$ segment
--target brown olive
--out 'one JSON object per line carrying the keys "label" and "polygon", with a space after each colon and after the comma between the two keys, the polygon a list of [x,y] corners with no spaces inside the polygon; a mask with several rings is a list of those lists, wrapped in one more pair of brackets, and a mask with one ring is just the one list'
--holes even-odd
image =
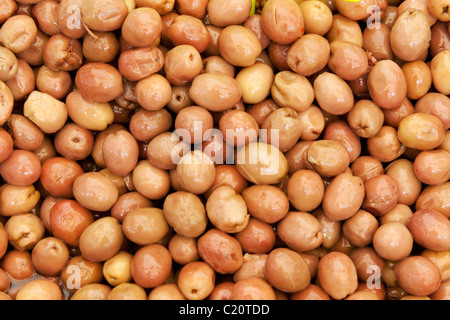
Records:
{"label": "brown olive", "polygon": [[244,256],[244,262],[240,268],[234,273],[233,277],[233,281],[236,282],[246,279],[251,278],[256,278],[265,279],[264,275],[264,271],[265,263],[267,260],[267,254],[253,254],[245,253]]}
{"label": "brown olive", "polygon": [[346,147],[338,141],[332,140],[316,140],[307,148],[303,154],[303,160],[306,168],[314,170],[323,177],[333,177],[345,171],[348,167],[350,163],[350,156]]}
{"label": "brown olive", "polygon": [[10,17],[5,21],[0,29],[0,41],[4,46],[12,51],[12,52],[17,53],[24,51],[30,47],[35,40],[37,33],[37,27],[35,21],[30,17],[26,15],[15,15]]}
{"label": "brown olive", "polygon": [[94,135],[91,131],[84,128],[74,123],[67,123],[61,130],[56,133],[54,140],[54,146],[56,151],[68,159],[76,161],[86,159],[91,153],[94,143]]}
{"label": "brown olive", "polygon": [[169,241],[168,245],[168,249],[172,257],[173,261],[181,265],[184,265],[191,262],[201,260],[198,254],[197,243],[197,238],[192,238],[186,237],[176,234],[175,233]]}
{"label": "brown olive", "polygon": [[386,174],[381,174],[367,180],[364,185],[366,192],[366,196],[362,205],[362,209],[370,212],[376,216],[381,216],[393,209],[398,202],[399,194],[399,189],[398,184],[396,180],[390,176]]}
{"label": "brown olive", "polygon": [[19,289],[16,296],[16,300],[63,300],[61,288],[54,282],[49,280],[41,279],[37,279],[29,282]]}
{"label": "brown olive", "polygon": [[175,169],[178,161],[188,149],[189,151],[189,145],[185,141],[181,140],[180,136],[173,132],[165,132],[158,135],[149,142],[147,149],[147,159],[152,165],[164,170],[170,170]]}
{"label": "brown olive", "polygon": [[293,109],[285,107],[287,108],[280,108],[272,112],[263,123],[261,127],[262,131],[261,136],[261,140],[279,147],[280,151],[285,152],[289,150],[296,144],[303,132],[303,124],[299,114]]}
{"label": "brown olive", "polygon": [[50,37],[46,34],[39,30],[38,30],[36,38],[34,42],[26,50],[16,54],[17,58],[23,59],[31,66],[39,66],[44,63],[43,58],[44,48]]}
{"label": "brown olive", "polygon": [[445,215],[447,218],[450,217],[450,211],[448,205],[447,206],[450,184],[450,182],[446,182],[439,185],[431,186],[427,186],[421,193],[418,198],[416,202],[416,209],[433,209]]}
{"label": "brown olive", "polygon": [[254,142],[246,145],[237,152],[236,165],[239,172],[245,179],[256,184],[272,184],[281,183],[288,173],[289,168],[284,154],[275,146],[261,142]]}
{"label": "brown olive", "polygon": [[354,80],[364,75],[368,71],[369,64],[367,55],[361,47],[351,42],[339,40],[335,40],[330,45],[330,57],[327,64],[330,69],[344,80]]}
{"label": "brown olive", "polygon": [[69,118],[77,124],[89,130],[102,131],[114,121],[114,110],[108,102],[98,103],[93,102],[84,97],[79,91],[71,91],[66,98],[66,104]]}
{"label": "brown olive", "polygon": [[204,233],[203,235],[198,238],[198,248],[199,256],[219,274],[231,274],[240,268],[243,263],[243,255],[241,246],[238,240],[227,233],[215,228],[212,228]]}
{"label": "brown olive", "polygon": [[401,13],[398,17],[391,30],[390,37],[391,48],[394,54],[399,58],[405,61],[413,61],[417,59],[428,50],[431,39],[431,30],[426,15],[422,10],[410,8]]}
{"label": "brown olive", "polygon": [[289,44],[296,40],[304,34],[304,24],[302,11],[298,5],[294,1],[286,0],[268,0],[261,13],[262,20],[262,24],[264,31],[271,40],[279,44]]}
{"label": "brown olive", "polygon": [[132,81],[137,81],[142,80],[151,75],[161,70],[164,64],[164,55],[158,47],[145,47],[143,48],[137,48],[125,51],[120,54],[118,62],[118,69],[125,79]]}
{"label": "brown olive", "polygon": [[35,215],[31,213],[23,213],[25,214],[20,214],[10,217],[5,225],[5,230],[8,236],[9,242],[15,249],[20,250],[30,250],[34,248],[37,243],[44,238],[45,228],[41,220]]}
{"label": "brown olive", "polygon": [[305,211],[309,212],[317,208],[322,202],[325,190],[325,188],[320,175],[312,170],[297,170],[290,178],[287,187],[287,192],[286,194],[292,206],[301,211]]}
{"label": "brown olive", "polygon": [[377,28],[365,28],[363,32],[363,44],[362,49],[370,51],[373,56],[377,61],[385,59],[393,59],[394,55],[391,48],[390,39],[390,28],[384,23],[377,24]]}
{"label": "brown olive", "polygon": [[450,226],[449,220],[442,214],[432,209],[420,209],[413,214],[408,222],[408,227],[411,232],[415,242],[423,246],[424,248],[432,250],[443,251],[448,250],[450,245],[450,238],[448,235],[448,230]]}
{"label": "brown olive", "polygon": [[450,65],[450,50],[444,50],[436,55],[431,61],[430,65],[431,73],[433,84],[437,91],[443,94],[448,95],[450,94],[450,87],[448,84],[448,72]]}
{"label": "brown olive", "polygon": [[137,208],[128,213],[123,220],[122,227],[125,237],[134,243],[141,245],[147,245],[156,243],[162,239],[166,235],[169,230],[169,225],[166,220],[162,210],[157,208],[144,207],[146,208]]}
{"label": "brown olive", "polygon": [[352,20],[347,18],[339,13],[333,14],[333,21],[331,26],[326,36],[326,37],[330,43],[336,40],[341,40],[350,42],[354,43],[362,48],[363,38],[362,31],[357,21]]}
{"label": "brown olive", "polygon": [[414,161],[414,170],[415,174],[420,181],[428,185],[436,185],[441,184],[447,182],[450,178],[450,170],[449,166],[450,160],[450,155],[446,150],[439,150],[423,151],[418,154]]}
{"label": "brown olive", "polygon": [[17,149],[12,151],[7,159],[3,161],[0,167],[0,174],[6,183],[13,185],[21,186],[25,186],[30,185],[34,183],[39,179],[41,172],[41,164],[39,158],[33,153],[30,151]]}
{"label": "brown olive", "polygon": [[318,270],[318,279],[321,286],[327,294],[331,296],[332,298],[340,300],[345,298],[356,291],[358,284],[357,270],[355,265],[349,256],[341,252],[331,252],[322,257],[319,263]]}
{"label": "brown olive", "polygon": [[428,23],[430,27],[434,25],[437,21],[438,19],[429,10],[427,5],[428,1],[418,0],[420,1],[414,0],[409,0],[403,2],[399,4],[397,11],[397,15],[399,15],[405,11],[411,8],[420,10],[424,12],[426,14]]}
{"label": "brown olive", "polygon": [[76,201],[69,199],[62,199],[51,206],[49,220],[53,235],[62,240],[68,245],[74,247],[78,247],[81,234],[90,224],[94,222],[94,217],[91,212],[83,207]]}
{"label": "brown olive", "polygon": [[407,97],[413,100],[417,100],[424,96],[429,90],[431,86],[432,82],[431,70],[426,63],[420,60],[408,62],[402,66],[402,70],[405,76],[407,83]]}
{"label": "brown olive", "polygon": [[159,74],[153,74],[148,77],[141,80],[136,84],[135,92],[137,101],[140,106],[145,109],[151,111],[156,111],[161,109],[169,102],[171,98],[172,92],[171,86],[168,80]]}
{"label": "brown olive", "polygon": [[0,66],[0,80],[2,81],[6,81],[13,77],[17,72],[19,67],[18,63],[18,59],[12,51],[5,47],[1,47],[0,50],[1,63]]}
{"label": "brown olive", "polygon": [[203,107],[208,110],[214,112],[224,111],[231,108],[241,100],[242,94],[239,84],[233,77],[222,73],[214,72],[197,75],[193,80],[189,92],[191,99],[199,106]]}
{"label": "brown olive", "polygon": [[69,72],[65,71],[54,71],[44,65],[39,68],[36,78],[36,88],[41,92],[49,94],[56,99],[60,99],[65,98],[69,94],[72,87],[73,82]]}
{"label": "brown olive", "polygon": [[[32,151],[40,147],[44,141],[45,136],[38,126],[29,119],[23,115],[19,114],[11,114],[9,118],[5,118],[8,130],[13,140],[14,147],[26,150]],[[8,113],[8,110],[5,112]]]}
{"label": "brown olive", "polygon": [[277,233],[278,235],[284,243],[297,252],[303,252],[313,250],[320,246],[323,240],[323,236],[321,224],[317,218],[308,212],[298,212],[292,211],[277,224]]}
{"label": "brown olive", "polygon": [[[326,66],[328,62],[334,58],[330,54],[330,50],[331,46],[325,38],[316,34],[306,34],[292,44],[287,54],[287,63],[293,71],[304,76],[309,76],[315,74]],[[343,64],[343,61],[339,62]]]}
{"label": "brown olive", "polygon": [[340,142],[346,147],[350,157],[350,163],[352,163],[358,159],[361,155],[362,146],[361,144],[361,140],[358,136],[348,124],[344,121],[340,120],[337,120],[330,123],[325,127],[325,123],[324,125],[323,138],[326,140],[332,140]]}
{"label": "brown olive", "polygon": [[5,82],[9,88],[14,98],[14,100],[19,101],[24,99],[28,95],[35,89],[36,82],[36,78],[32,68],[26,61],[22,59],[18,59],[18,69],[14,76]]}
{"label": "brown olive", "polygon": [[165,283],[167,284],[162,284],[156,287],[151,290],[148,296],[148,300],[186,300],[186,299],[180,290],[177,284],[171,283]]}
{"label": "brown olive", "polygon": [[359,176],[354,176],[350,173],[342,173],[333,178],[325,191],[322,205],[324,212],[329,219],[333,221],[341,221],[346,220],[354,216],[359,210],[364,201],[365,195],[363,180]]}
{"label": "brown olive", "polygon": [[199,19],[203,19],[205,17],[207,8],[209,1],[205,0],[195,1],[184,0],[180,0],[175,2],[175,7],[179,13],[193,16]]}
{"label": "brown olive", "polygon": [[70,298],[70,300],[107,300],[108,296],[111,291],[111,287],[105,284],[94,283],[83,286],[83,287],[77,290],[76,290]]}
{"label": "brown olive", "polygon": [[392,60],[382,60],[377,62],[368,75],[368,87],[370,95],[373,101],[382,108],[387,109],[391,109],[399,106],[405,98],[407,94],[407,84],[406,79],[400,67]]}
{"label": "brown olive", "polygon": [[291,300],[330,300],[330,298],[326,292],[319,286],[315,284],[310,284],[309,286],[302,290],[291,295]]}
{"label": "brown olive", "polygon": [[378,221],[372,214],[364,210],[360,210],[349,219],[345,220],[342,226],[342,231],[345,236],[351,244],[358,247],[362,247],[371,244],[374,234],[377,230],[379,225]]}
{"label": "brown olive", "polygon": [[439,21],[438,20],[431,28],[431,36],[430,49],[430,53],[433,57],[440,52],[444,50],[448,50],[450,43],[450,34],[448,30],[448,28],[445,22]]}
{"label": "brown olive", "polygon": [[170,187],[170,180],[168,172],[165,170],[160,169],[150,164],[149,160],[140,160],[134,168],[132,172],[132,181],[135,189],[145,197],[151,200],[156,200],[161,199],[168,194]]}
{"label": "brown olive", "polygon": [[331,26],[333,19],[333,14],[331,10],[324,1],[312,0],[312,2],[302,1],[299,5],[303,15],[306,34],[317,34],[323,36],[327,33]]}
{"label": "brown olive", "polygon": [[194,150],[182,156],[178,164],[176,169],[179,182],[184,190],[197,194],[201,194],[207,191],[211,187],[214,182],[215,176],[215,168],[214,163],[208,155],[199,150]]}
{"label": "brown olive", "polygon": [[419,113],[428,113],[434,115],[440,119],[443,123],[445,128],[448,129],[450,128],[450,112],[449,114],[450,106],[450,98],[443,94],[436,92],[428,92],[417,101],[414,107],[415,111]]}
{"label": "brown olive", "polygon": [[29,251],[21,251],[14,249],[8,251],[3,257],[1,263],[1,267],[12,279],[21,280],[31,278],[35,271],[34,267],[32,263],[31,254]]}
{"label": "brown olive", "polygon": [[6,1],[5,0],[2,4],[2,12],[0,16],[0,23],[2,23],[6,21],[10,16],[14,14],[14,13],[17,9],[17,5],[16,1],[10,0]]}
{"label": "brown olive", "polygon": [[73,183],[73,195],[81,205],[90,210],[99,211],[108,211],[114,204],[117,200],[119,193],[118,189],[114,182],[104,175],[98,172],[86,172],[77,177]]}
{"label": "brown olive", "polygon": [[397,222],[390,222],[381,225],[375,233],[373,237],[373,246],[378,255],[382,258],[392,261],[399,261],[410,255],[413,247],[413,236],[405,225]]}
{"label": "brown olive", "polygon": [[404,118],[400,121],[397,133],[399,141],[407,147],[422,150],[432,150],[441,144],[445,135],[445,130],[442,121],[435,116],[425,113],[414,113]]}
{"label": "brown olive", "polygon": [[416,201],[421,192],[422,186],[420,179],[418,179],[412,162],[406,159],[397,159],[392,162],[387,166],[385,171],[387,175],[391,176],[396,181],[399,188],[399,196],[398,203],[409,205],[413,205]]}
{"label": "brown olive", "polygon": [[449,18],[448,9],[445,2],[433,0],[434,1],[427,2],[427,7],[431,14],[439,20],[442,21],[447,22],[450,20]]}
{"label": "brown olive", "polygon": [[395,266],[395,275],[398,282],[402,288],[411,294],[419,296],[426,296],[435,292],[439,287],[441,280],[440,272],[437,266],[429,259],[421,256],[410,256],[399,262]]}
{"label": "brown olive", "polygon": [[66,104],[48,94],[40,92],[35,90],[29,94],[27,99],[24,104],[24,109],[23,114],[34,123],[45,133],[50,134],[55,133],[63,127],[68,117],[68,110]]}
{"label": "brown olive", "polygon": [[370,138],[376,135],[380,130],[384,122],[384,114],[381,108],[377,104],[370,100],[363,99],[358,101],[357,101],[353,107],[347,115],[348,123],[357,135],[363,138]]}
{"label": "brown olive", "polygon": [[266,223],[270,224],[279,221],[286,216],[289,210],[289,201],[285,193],[275,186],[267,185],[253,185],[243,190],[242,195],[246,203],[250,215]]}
{"label": "brown olive", "polygon": [[242,98],[243,102],[250,104],[257,104],[263,101],[269,96],[272,84],[274,77],[273,69],[267,64],[261,62],[257,62],[251,66],[244,68],[237,73],[236,79],[239,84],[242,94]]}
{"label": "brown olive", "polygon": [[172,268],[172,261],[170,253],[167,248],[159,244],[151,244],[140,248],[134,255],[131,264],[131,272],[134,282],[138,285],[144,288],[153,288],[158,286],[165,282],[169,276]]}
{"label": "brown olive", "polygon": [[198,18],[188,15],[181,14],[175,17],[167,30],[166,35],[169,41],[175,46],[183,44],[187,44],[191,45],[197,49],[199,53],[204,52],[208,47],[211,40],[211,35],[202,20]]}
{"label": "brown olive", "polygon": [[4,128],[0,129],[0,155],[1,153],[0,159],[0,163],[6,160],[12,153],[14,149],[14,144],[13,140],[11,136]]}
{"label": "brown olive", "polygon": [[172,116],[169,111],[164,108],[156,111],[151,111],[143,109],[137,110],[133,115],[130,120],[129,128],[134,137],[139,141],[149,141],[158,135],[169,130],[172,124]]}
{"label": "brown olive", "polygon": [[63,34],[57,34],[49,38],[43,50],[43,63],[53,71],[74,71],[81,67],[84,61],[81,42],[77,39],[73,39]]}
{"label": "brown olive", "polygon": [[[314,101],[315,92],[310,82],[306,77],[288,70],[284,70],[276,74],[271,88],[271,95],[276,104],[282,107],[288,107],[300,112],[307,110],[311,106]],[[296,95],[292,95],[293,90],[294,91],[299,93]]]}
{"label": "brown olive", "polygon": [[129,131],[122,130],[108,135],[103,142],[103,157],[107,168],[114,174],[120,176],[125,176],[131,172],[132,172],[138,161],[139,149],[137,141]]}
{"label": "brown olive", "polygon": [[[263,222],[256,218],[250,218],[248,223],[244,229],[236,234],[236,238],[239,241],[244,252],[258,254],[268,253],[275,246],[276,238],[275,232],[270,224]],[[245,261],[245,254],[244,259]]]}
{"label": "brown olive", "polygon": [[33,16],[37,19],[37,25],[40,30],[51,36],[55,34],[62,32],[59,27],[57,18],[58,14],[59,5],[58,1],[50,0],[45,0],[40,2],[33,6],[32,11]]}
{"label": "brown olive", "polygon": [[366,19],[370,13],[369,8],[377,3],[373,0],[368,0],[360,1],[356,3],[352,3],[348,1],[338,0],[334,3],[338,12],[349,19],[356,21]]}
{"label": "brown olive", "polygon": [[293,250],[285,248],[277,248],[270,252],[267,258],[264,269],[264,274],[268,282],[277,289],[282,291],[291,293],[300,291],[306,288],[310,284],[311,278],[306,262],[299,253]]}
{"label": "brown olive", "polygon": [[383,162],[389,162],[393,161],[398,158],[406,151],[405,145],[400,141],[398,136],[398,132],[395,128],[388,126],[382,126],[375,136],[367,139],[367,147],[370,155],[375,158]]}
{"label": "brown olive", "polygon": [[76,161],[61,157],[54,157],[48,159],[42,163],[42,173],[40,177],[40,181],[44,189],[53,196],[58,197],[73,197],[73,186],[75,179],[84,173],[83,169]]}
{"label": "brown olive", "polygon": [[[7,121],[11,123],[11,117],[10,117],[12,113],[14,104],[14,98],[12,93],[8,86],[2,81],[0,81],[0,91],[1,103],[0,124],[4,125]],[[18,115],[19,118],[22,115]]]}
{"label": "brown olive", "polygon": [[350,87],[341,77],[333,73],[327,72],[323,72],[315,79],[313,83],[315,96],[320,107],[331,114],[338,115],[344,114],[350,111],[354,103],[354,97]]}
{"label": "brown olive", "polygon": [[214,122],[213,117],[209,111],[204,108],[196,106],[189,106],[184,108],[177,113],[174,124],[176,132],[182,138],[184,143],[191,144],[196,144],[201,142],[207,139],[211,133],[213,128]]}
{"label": "brown olive", "polygon": [[197,261],[186,264],[182,267],[179,274],[177,283],[180,290],[183,295],[190,300],[202,300],[209,296],[213,292],[216,276],[215,271],[206,263],[202,261]]}
{"label": "brown olive", "polygon": [[238,25],[244,22],[248,18],[251,8],[251,4],[249,1],[237,0],[209,0],[207,6],[207,13],[211,22],[214,26],[221,27],[226,27],[230,25]]}
{"label": "brown olive", "polygon": [[250,277],[252,278],[243,279],[234,284],[231,290],[230,300],[276,300],[276,293],[272,286],[265,280],[254,277]]}
{"label": "brown olive", "polygon": [[97,0],[91,1],[83,0],[80,7],[83,22],[91,29],[97,31],[113,31],[121,27],[128,13],[128,9],[124,0],[115,1],[105,0]]}
{"label": "brown olive", "polygon": [[173,85],[185,85],[189,83],[201,73],[203,67],[201,55],[194,46],[187,44],[183,44],[174,47],[165,54],[164,69],[167,80]]}
{"label": "brown olive", "polygon": [[381,217],[380,218],[380,223],[382,224],[390,222],[398,222],[402,223],[406,225],[411,217],[413,213],[410,207],[404,204],[397,204],[393,209]]}
{"label": "brown olive", "polygon": [[101,62],[108,63],[113,61],[116,56],[119,52],[119,41],[114,33],[110,32],[94,32],[91,34],[85,34],[83,41],[83,54],[87,60],[94,62]]}
{"label": "brown olive", "polygon": [[8,217],[29,212],[34,208],[40,199],[41,194],[33,185],[21,186],[16,186],[4,183],[0,188],[0,215]]}
{"label": "brown olive", "polygon": [[170,226],[173,227],[176,233],[182,236],[194,238],[198,237],[205,231],[207,224],[207,216],[205,206],[197,195],[183,191],[178,191],[168,195],[165,199],[163,207],[163,213],[165,218]]}
{"label": "brown olive", "polygon": [[53,237],[45,237],[36,243],[32,251],[32,261],[33,265],[37,271],[41,274],[45,275],[50,276],[58,275],[62,270],[68,261],[69,259],[69,250],[66,245],[63,241],[57,238]]}
{"label": "brown olive", "polygon": [[243,25],[245,27],[249,29],[254,32],[261,44],[262,50],[266,49],[269,45],[271,41],[267,35],[265,33],[262,26],[262,18],[260,14],[255,14],[253,15],[248,17],[245,21]]}
{"label": "brown olive", "polygon": [[89,260],[89,261],[96,262],[106,261],[117,253],[122,246],[124,239],[124,234],[121,226],[117,219],[110,217],[103,217],[90,224],[82,233],[79,240],[79,246],[82,256]]}
{"label": "brown olive", "polygon": [[75,82],[80,93],[87,99],[97,103],[102,103],[114,100],[120,96],[123,92],[123,86],[122,77],[119,71],[114,67],[105,63],[93,62],[84,65],[76,72]]}
{"label": "brown olive", "polygon": [[445,300],[449,298],[449,289],[450,281],[448,280],[444,281],[442,281],[439,287],[434,293],[430,295],[431,300]]}
{"label": "brown olive", "polygon": [[244,198],[240,195],[230,186],[220,186],[210,193],[205,206],[207,215],[210,222],[218,229],[228,233],[234,233],[242,231],[247,226],[250,217]]}

